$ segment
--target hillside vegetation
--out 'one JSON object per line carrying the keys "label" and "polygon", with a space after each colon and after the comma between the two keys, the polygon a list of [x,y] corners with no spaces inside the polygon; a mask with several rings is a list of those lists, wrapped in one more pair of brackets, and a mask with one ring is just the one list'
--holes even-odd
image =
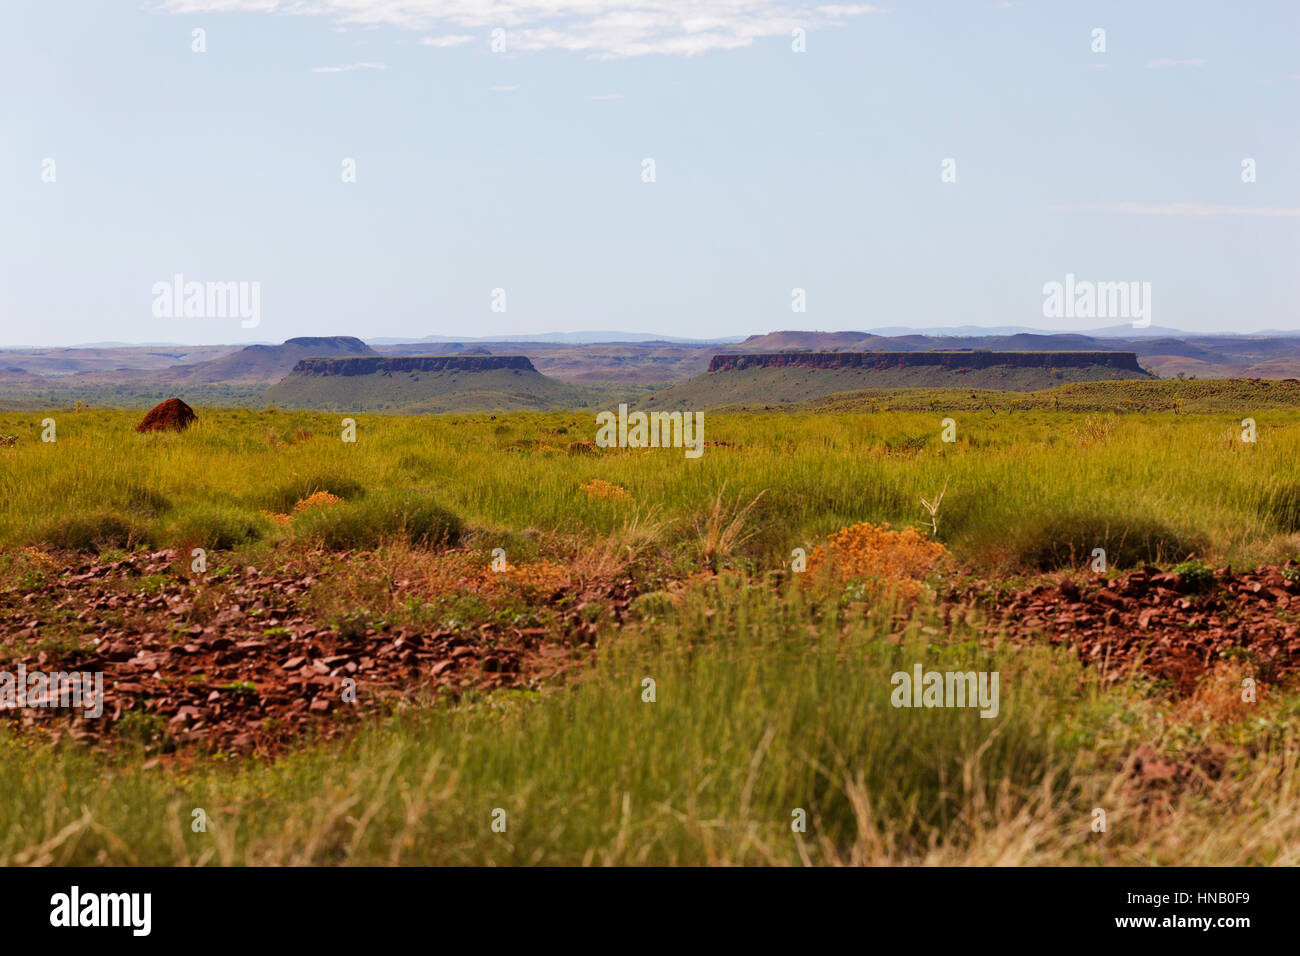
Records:
{"label": "hillside vegetation", "polygon": [[[267,403],[293,408],[350,411],[399,411],[410,414],[499,410],[508,411],[591,406],[601,394],[598,388],[570,384],[542,375],[532,368],[513,367],[478,369],[393,370],[377,365],[366,374],[319,374],[311,369],[298,369],[262,394]],[[410,359],[389,359],[393,364],[414,361]]]}
{"label": "hillside vegetation", "polygon": [[879,369],[863,367],[816,368],[794,365],[786,367],[748,367],[712,372],[658,389],[641,400],[639,407],[657,409],[698,409],[729,405],[771,405],[802,402],[838,393],[870,389],[981,389],[1025,392],[1046,389],[1061,383],[1107,381],[1127,378],[1146,379],[1148,375],[1103,365],[1075,366],[1055,368],[996,365],[979,368],[948,368],[938,365],[920,365]]}
{"label": "hillside vegetation", "polygon": [[[1028,393],[947,388],[933,389],[890,389],[844,392],[790,406],[791,410],[833,412],[922,411],[936,409],[960,410],[1101,412],[1120,413],[1166,412],[1194,414],[1219,413],[1250,415],[1261,410],[1300,409],[1300,381],[1222,379],[1213,381],[1191,380],[1102,381],[1070,384]],[[776,407],[766,403],[759,405],[738,405],[736,410],[757,408],[770,410]]]}

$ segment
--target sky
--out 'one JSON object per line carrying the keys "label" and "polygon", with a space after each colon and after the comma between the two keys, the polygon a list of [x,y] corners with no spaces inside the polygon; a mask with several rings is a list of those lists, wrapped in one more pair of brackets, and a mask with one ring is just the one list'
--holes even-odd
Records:
{"label": "sky", "polygon": [[[1125,324],[1128,315],[1044,315],[1047,283],[1125,282],[1147,289],[1148,322],[1193,332],[1300,331],[1300,4],[1293,2],[916,2],[809,4],[785,0],[0,0],[0,346],[44,346],[106,341],[204,343],[272,342],[299,335],[474,336],[605,330],[704,338],[796,329],[1017,325],[1065,332]],[[192,314],[166,315],[175,275],[187,283],[241,283],[258,293],[256,319],[201,296]]]}

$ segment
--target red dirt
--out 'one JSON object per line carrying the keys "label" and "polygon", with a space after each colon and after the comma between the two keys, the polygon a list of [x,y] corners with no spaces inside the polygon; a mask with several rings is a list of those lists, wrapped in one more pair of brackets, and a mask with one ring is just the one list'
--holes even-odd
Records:
{"label": "red dirt", "polygon": [[178,398],[171,398],[151,409],[136,427],[137,432],[165,430],[182,431],[195,421],[197,417],[192,408]]}
{"label": "red dirt", "polygon": [[[1150,567],[1112,578],[1095,577],[1081,586],[1070,579],[1018,592],[997,594],[990,608],[991,628],[1004,630],[1012,640],[1023,641],[1049,638],[1052,643],[1075,647],[1084,663],[1100,668],[1109,680],[1125,676],[1136,666],[1159,679],[1169,680],[1177,694],[1192,693],[1199,678],[1225,656],[1239,655],[1261,680],[1273,681],[1300,672],[1300,582],[1289,580],[1277,566],[1235,573],[1228,569],[1216,570],[1214,581],[1201,590],[1192,589],[1176,575]],[[979,586],[951,594],[948,601],[979,603]]]}
{"label": "red dirt", "polygon": [[[562,639],[543,628],[492,626],[457,631],[359,626],[350,633],[314,626],[298,612],[297,603],[316,582],[309,574],[273,578],[246,566],[223,582],[193,582],[180,553],[163,551],[109,563],[90,562],[69,568],[58,581],[0,598],[0,627],[11,655],[2,667],[12,673],[22,661],[28,671],[102,671],[105,703],[102,718],[86,720],[80,710],[30,708],[9,710],[9,722],[18,730],[44,729],[54,737],[65,734],[88,743],[108,742],[114,726],[131,712],[150,716],[156,729],[166,728],[166,748],[190,744],[227,752],[277,752],[314,734],[326,738],[337,736],[366,714],[383,714],[400,699],[439,694],[456,698],[470,689],[532,688],[563,674],[594,641],[595,628],[572,611],[564,616]],[[52,622],[74,614],[84,650],[47,651]],[[601,590],[621,618],[630,580]],[[139,582],[146,575],[166,578],[158,590],[140,592]],[[355,703],[343,702],[345,680],[355,680]],[[197,602],[209,604],[204,623],[193,623]]]}

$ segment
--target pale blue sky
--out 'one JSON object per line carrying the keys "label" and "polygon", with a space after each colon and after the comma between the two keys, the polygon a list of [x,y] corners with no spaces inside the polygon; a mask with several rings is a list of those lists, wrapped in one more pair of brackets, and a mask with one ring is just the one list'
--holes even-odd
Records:
{"label": "pale blue sky", "polygon": [[[704,337],[769,331],[978,324],[1088,329],[1116,321],[1044,319],[1042,284],[1065,278],[1152,283],[1152,324],[1205,332],[1300,327],[1300,3],[907,2],[834,6],[753,0],[300,0],[196,0],[3,2],[0,6],[0,345],[68,344],[101,340],[207,342],[274,341],[305,333],[374,336],[478,335],[603,329]],[[151,314],[152,285],[180,273],[193,280],[261,282],[261,326],[244,330],[234,317],[162,321]],[[807,24],[807,53],[791,51],[790,24]],[[792,288],[807,289],[807,313],[791,312]],[[641,182],[642,158],[656,159],[657,182]],[[941,161],[956,159],[957,182],[941,183]],[[490,49],[493,26],[506,29],[506,53]],[[205,29],[207,52],[191,52],[191,29]],[[1244,157],[1257,161],[1257,182],[1240,181]],[[341,162],[356,159],[357,183],[341,182]],[[1106,29],[1106,53],[1091,52],[1093,28]],[[492,289],[506,289],[506,312],[491,312]],[[41,182],[43,159],[55,160],[56,182]]]}

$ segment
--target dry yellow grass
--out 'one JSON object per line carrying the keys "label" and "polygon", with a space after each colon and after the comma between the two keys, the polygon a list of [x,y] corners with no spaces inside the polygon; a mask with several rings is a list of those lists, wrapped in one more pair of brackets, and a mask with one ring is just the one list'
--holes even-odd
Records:
{"label": "dry yellow grass", "polygon": [[632,497],[628,491],[620,486],[598,478],[594,478],[580,486],[588,500],[631,501]]}

